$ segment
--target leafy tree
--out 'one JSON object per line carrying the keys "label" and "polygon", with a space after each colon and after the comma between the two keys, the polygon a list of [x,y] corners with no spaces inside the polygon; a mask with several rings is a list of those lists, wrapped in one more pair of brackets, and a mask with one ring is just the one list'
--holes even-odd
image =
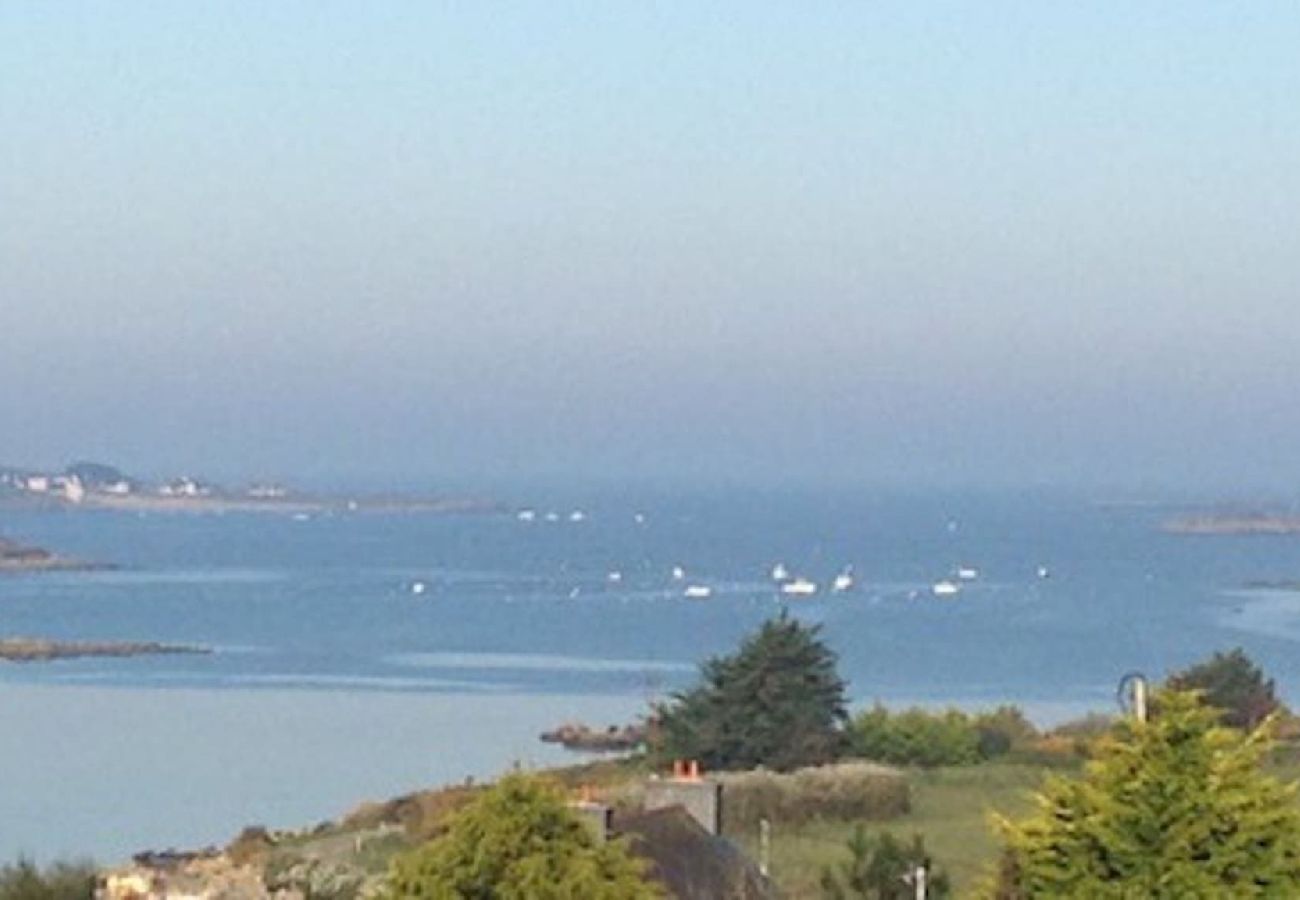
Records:
{"label": "leafy tree", "polygon": [[1238,647],[1227,653],[1217,652],[1211,659],[1170,677],[1168,681],[1169,686],[1177,690],[1198,690],[1202,692],[1205,702],[1222,711],[1224,724],[1238,728],[1253,729],[1280,706],[1275,693],[1274,680],[1265,678],[1261,669]]}
{"label": "leafy tree", "polygon": [[645,878],[643,864],[618,840],[599,843],[588,828],[566,805],[558,789],[533,776],[511,773],[455,814],[446,833],[420,848],[393,861],[384,895],[389,900],[416,898],[423,900],[581,900],[650,900],[663,896],[658,886]]}
{"label": "leafy tree", "polygon": [[914,835],[911,845],[905,845],[889,832],[883,832],[873,840],[862,825],[858,825],[847,843],[851,859],[846,863],[823,870],[821,882],[826,900],[911,900],[916,895],[915,874],[920,866],[926,869],[927,896],[933,900],[942,900],[950,896],[950,882],[945,872],[933,869],[921,835]]}
{"label": "leafy tree", "polygon": [[987,896],[1001,900],[1047,897],[1179,899],[1197,897],[1300,897],[1300,811],[1295,802],[1296,785],[1284,785],[1261,772],[1260,765],[1271,744],[1269,724],[1250,735],[1222,726],[1215,711],[1203,704],[1195,692],[1158,691],[1159,714],[1149,722],[1125,721],[1099,743],[1082,779],[1049,778],[1038,798],[1038,812],[1019,822],[996,820],[1006,844],[1002,868]]}
{"label": "leafy tree", "polygon": [[661,758],[691,758],[712,769],[744,769],[764,766],[781,771],[828,762],[838,756],[845,743],[844,725],[847,719],[845,684],[836,671],[836,655],[819,639],[820,626],[805,626],[783,612],[745,639],[736,655],[711,658],[701,668],[701,684],[675,696],[670,704],[658,708],[654,749]]}

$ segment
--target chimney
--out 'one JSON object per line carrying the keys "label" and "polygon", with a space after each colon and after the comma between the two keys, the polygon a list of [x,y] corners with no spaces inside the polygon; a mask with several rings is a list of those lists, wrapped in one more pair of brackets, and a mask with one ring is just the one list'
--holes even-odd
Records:
{"label": "chimney", "polygon": [[568,805],[588,827],[597,843],[603,843],[607,841],[611,833],[613,808],[594,799],[590,786],[585,785],[580,789],[579,798]]}
{"label": "chimney", "polygon": [[722,786],[719,782],[702,777],[698,761],[676,760],[673,765],[672,777],[663,779],[653,778],[646,783],[645,806],[647,811],[673,806],[680,806],[710,834],[716,835],[721,833],[722,819]]}

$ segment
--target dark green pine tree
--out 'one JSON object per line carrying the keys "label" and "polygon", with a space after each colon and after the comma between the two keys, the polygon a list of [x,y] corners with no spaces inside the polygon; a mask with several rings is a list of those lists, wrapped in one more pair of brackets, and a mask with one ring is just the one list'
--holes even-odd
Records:
{"label": "dark green pine tree", "polygon": [[1226,653],[1218,652],[1210,659],[1171,676],[1168,685],[1177,690],[1200,690],[1207,704],[1222,711],[1223,723],[1238,728],[1253,729],[1280,706],[1272,679],[1266,679],[1262,670],[1254,664],[1240,647]]}
{"label": "dark green pine tree", "polygon": [[845,684],[836,671],[836,656],[819,637],[820,626],[805,626],[783,612],[745,639],[735,655],[711,658],[701,668],[701,683],[657,709],[654,748],[660,759],[695,759],[710,769],[746,769],[761,766],[783,771],[836,759],[844,747],[846,714]]}

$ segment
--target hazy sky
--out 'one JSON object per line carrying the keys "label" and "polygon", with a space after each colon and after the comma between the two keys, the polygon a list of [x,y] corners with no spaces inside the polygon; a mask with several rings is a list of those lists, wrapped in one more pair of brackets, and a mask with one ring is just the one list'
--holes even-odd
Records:
{"label": "hazy sky", "polygon": [[1300,471],[1300,7],[1288,3],[654,3],[8,2],[0,3],[0,461],[36,464],[100,456],[137,471],[451,481],[551,475],[980,483],[1197,483],[1286,486]]}

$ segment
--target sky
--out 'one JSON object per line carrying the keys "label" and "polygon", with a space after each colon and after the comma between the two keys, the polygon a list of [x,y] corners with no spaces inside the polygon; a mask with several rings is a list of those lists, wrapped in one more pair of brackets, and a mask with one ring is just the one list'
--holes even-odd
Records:
{"label": "sky", "polygon": [[627,3],[61,2],[0,2],[0,463],[40,465],[104,458],[132,471],[424,485],[552,478],[948,485],[1167,486],[1286,490],[1300,482],[1300,366],[1300,7],[1282,2]]}

